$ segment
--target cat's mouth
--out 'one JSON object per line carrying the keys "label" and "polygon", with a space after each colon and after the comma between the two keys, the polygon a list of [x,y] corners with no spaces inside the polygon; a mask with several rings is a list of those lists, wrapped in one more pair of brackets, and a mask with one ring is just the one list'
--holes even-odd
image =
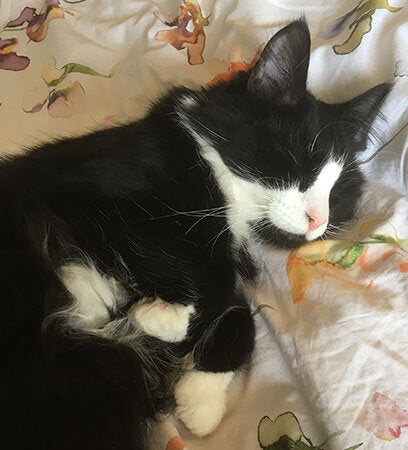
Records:
{"label": "cat's mouth", "polygon": [[305,237],[306,241],[312,241],[321,237],[326,232],[328,224],[327,220],[321,223],[313,229],[309,231],[305,234]]}
{"label": "cat's mouth", "polygon": [[267,219],[265,218],[258,221],[250,223],[251,232],[255,238],[255,240],[264,244],[270,244],[285,248],[296,248],[301,246],[308,242],[318,239],[324,236],[328,226],[328,220],[320,224],[315,228],[303,234],[297,234],[286,231],[275,226]]}

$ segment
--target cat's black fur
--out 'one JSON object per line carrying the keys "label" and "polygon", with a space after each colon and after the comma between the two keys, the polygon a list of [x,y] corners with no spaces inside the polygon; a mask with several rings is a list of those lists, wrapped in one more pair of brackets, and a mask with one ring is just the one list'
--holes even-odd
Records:
{"label": "cat's black fur", "polygon": [[[206,329],[221,315],[221,320],[195,353],[195,365],[202,370],[218,372],[241,369],[249,360],[254,346],[254,327],[245,293],[237,281],[237,276],[254,277],[255,270],[242,242],[238,253],[231,245],[234,241],[223,214],[204,214],[225,206],[225,201],[209,166],[200,156],[194,138],[180,123],[187,117],[198,132],[212,142],[231,171],[243,176],[239,168],[245,167],[253,178],[289,180],[296,177],[306,189],[313,179],[314,169],[331,151],[344,157],[348,166],[332,191],[330,223],[338,224],[350,218],[361,190],[362,178],[354,162],[355,153],[365,147],[368,129],[389,89],[387,85],[378,86],[361,97],[340,105],[330,105],[317,101],[305,88],[309,51],[308,32],[304,22],[295,22],[275,37],[264,52],[258,65],[248,73],[240,73],[230,82],[196,93],[176,88],[157,102],[145,118],[131,124],[72,139],[47,144],[26,154],[5,160],[0,167],[0,214],[1,258],[0,264],[1,320],[1,400],[3,412],[0,435],[1,447],[8,450],[31,448],[51,450],[110,449],[131,450],[147,448],[143,438],[146,421],[172,405],[171,382],[178,377],[178,362],[194,348]],[[118,341],[67,330],[63,321],[57,317],[44,324],[45,317],[70,304],[71,299],[56,274],[57,268],[67,261],[84,261],[84,257],[94,262],[100,272],[114,275],[127,292],[128,302],[116,316],[144,297],[159,297],[170,303],[194,304],[198,313],[189,331],[188,339],[179,344],[164,344],[152,337],[141,337],[143,347],[156,358],[149,364],[141,353]],[[257,238],[290,248],[303,243],[304,239],[271,226]],[[196,100],[194,108],[184,108],[179,100],[187,95]],[[288,147],[296,157],[296,164],[287,154]],[[276,60],[286,67],[278,74]]]}

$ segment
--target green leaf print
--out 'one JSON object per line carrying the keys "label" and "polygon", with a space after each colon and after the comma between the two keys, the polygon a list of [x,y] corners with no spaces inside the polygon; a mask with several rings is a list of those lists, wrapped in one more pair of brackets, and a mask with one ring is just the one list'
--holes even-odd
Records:
{"label": "green leaf print", "polygon": [[77,63],[69,63],[62,67],[64,70],[63,74],[57,79],[55,79],[49,83],[49,86],[56,86],[62,82],[70,73],[80,73],[107,78],[112,78],[113,74],[104,75],[96,71],[91,68],[81,64]]}
{"label": "green leaf print", "polygon": [[[325,450],[323,445],[345,431],[340,431],[331,433],[322,445],[315,446],[309,438],[304,435],[298,419],[291,411],[278,415],[275,420],[271,420],[268,416],[264,416],[260,421],[258,425],[258,440],[260,447],[264,450]],[[356,449],[362,445],[362,443],[346,448],[346,450],[352,450]]]}
{"label": "green leaf print", "polygon": [[338,261],[337,265],[340,269],[344,270],[348,269],[353,266],[364,252],[366,246],[362,244],[357,244],[348,249],[347,253]]}

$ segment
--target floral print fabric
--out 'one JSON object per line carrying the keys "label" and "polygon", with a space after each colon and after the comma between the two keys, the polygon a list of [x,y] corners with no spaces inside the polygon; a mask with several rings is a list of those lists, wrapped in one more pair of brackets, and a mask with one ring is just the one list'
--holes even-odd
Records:
{"label": "floral print fabric", "polygon": [[[269,37],[288,21],[304,14],[312,30],[312,53],[308,86],[318,97],[329,102],[344,101],[383,81],[396,81],[383,112],[388,124],[378,123],[376,136],[360,160],[366,160],[378,146],[396,133],[407,120],[408,94],[408,6],[404,0],[348,0],[327,3],[322,0],[268,2],[263,0],[164,0],[160,2],[145,0],[2,0],[0,12],[0,97],[1,151],[8,154],[57,136],[70,135],[109,126],[141,116],[153,98],[174,83],[194,88],[229,80],[235,72],[252,68]],[[236,377],[229,390],[227,414],[218,430],[204,440],[195,438],[174,418],[164,418],[152,432],[152,450],[262,449],[408,449],[408,279],[407,134],[405,130],[364,168],[368,180],[357,218],[337,235],[290,252],[254,249],[265,269],[261,285],[253,294],[258,343],[251,370]]]}

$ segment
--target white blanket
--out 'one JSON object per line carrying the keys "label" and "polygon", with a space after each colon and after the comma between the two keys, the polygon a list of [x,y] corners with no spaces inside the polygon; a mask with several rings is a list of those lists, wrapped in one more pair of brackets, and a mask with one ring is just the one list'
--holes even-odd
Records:
{"label": "white blanket", "polygon": [[[360,160],[366,160],[380,145],[394,135],[408,119],[408,3],[404,0],[348,0],[328,2],[323,0],[201,0],[194,2],[175,0],[150,1],[135,0],[0,0],[0,101],[1,151],[7,154],[55,136],[82,133],[142,115],[151,100],[173,83],[196,86],[228,78],[233,70],[248,70],[260,47],[286,22],[304,14],[311,27],[313,48],[308,85],[312,93],[326,101],[343,101],[383,81],[396,82],[383,110],[388,123],[378,122],[378,135]],[[206,439],[195,439],[177,420],[168,418],[152,432],[152,447],[162,450],[255,449],[315,448],[336,449],[356,448],[402,450],[408,448],[408,347],[408,231],[407,164],[408,132],[404,130],[371,161],[363,165],[368,181],[358,215],[348,228],[330,241],[314,243],[292,252],[255,249],[265,266],[264,282],[256,294],[256,303],[269,305],[255,315],[258,328],[257,347],[252,369],[235,380],[229,392],[229,410],[219,429]]]}

